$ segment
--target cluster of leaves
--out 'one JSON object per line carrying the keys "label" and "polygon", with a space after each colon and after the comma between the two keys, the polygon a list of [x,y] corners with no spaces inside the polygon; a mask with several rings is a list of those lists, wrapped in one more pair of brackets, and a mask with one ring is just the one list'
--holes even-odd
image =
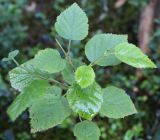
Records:
{"label": "cluster of leaves", "polygon": [[[62,123],[62,122],[74,112],[81,118],[85,119],[87,120],[79,122],[74,128],[74,135],[80,140],[98,140],[100,136],[100,131],[97,125],[90,120],[99,113],[110,118],[122,118],[137,112],[129,96],[125,92],[124,90],[113,86],[107,86],[106,88],[102,89],[95,79],[96,76],[93,69],[93,65],[106,66],[112,66],[120,64],[122,62],[137,68],[156,68],[156,65],[138,48],[134,45],[129,43],[126,35],[107,34],[105,33],[96,35],[89,40],[85,47],[85,53],[90,63],[89,65],[85,64],[77,59],[71,59],[70,53],[71,49],[71,41],[84,39],[88,33],[88,18],[81,8],[75,3],[74,3],[57,17],[57,20],[55,24],[55,28],[58,34],[69,42],[68,47],[68,51],[66,52],[61,45],[58,40],[56,40],[58,44],[65,56],[65,59],[61,57],[60,53],[55,49],[47,48],[38,52],[34,58],[20,65],[18,63],[15,59],[15,55],[19,52],[15,51],[9,54],[8,58],[3,59],[8,60],[12,59],[17,65],[17,67],[10,71],[9,74],[10,80],[12,87],[21,92],[10,106],[7,111],[10,117],[13,121],[25,110],[29,107],[29,111],[31,122],[31,132],[43,131]],[[61,82],[56,80],[57,73],[60,73],[62,78]],[[65,92],[65,94],[61,93]]]}

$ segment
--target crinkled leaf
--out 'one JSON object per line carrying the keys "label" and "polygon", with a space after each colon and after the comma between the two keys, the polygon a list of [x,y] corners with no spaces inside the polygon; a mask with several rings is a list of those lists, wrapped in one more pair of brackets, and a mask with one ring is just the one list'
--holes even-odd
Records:
{"label": "crinkled leaf", "polygon": [[122,43],[118,45],[117,45],[115,49],[116,57],[123,62],[134,67],[139,68],[156,68],[156,66],[148,57],[148,56],[143,53],[139,48],[132,44],[128,43]]}
{"label": "crinkled leaf", "polygon": [[24,87],[24,89],[21,94],[20,93],[9,107],[7,111],[7,112],[12,120],[14,121],[24,110],[30,106],[31,106],[31,104],[40,98],[42,98],[47,91],[49,87],[49,84],[45,81],[40,80],[36,80],[29,84],[25,89]]}
{"label": "crinkled leaf", "polygon": [[34,66],[40,70],[51,73],[54,73],[59,72],[64,69],[65,65],[65,60],[61,58],[61,57],[58,51],[54,49],[48,48],[47,49],[41,50],[40,50],[33,60]]}
{"label": "crinkled leaf", "polygon": [[19,50],[15,50],[13,51],[8,54],[8,58],[13,58],[17,56],[19,52]]}
{"label": "crinkled leaf", "polygon": [[68,105],[67,100],[63,97],[57,98],[56,99],[54,94],[46,94],[43,99],[41,99],[36,102],[32,105],[30,109],[31,127],[31,132],[35,133],[35,132],[39,131],[43,131],[55,126],[62,123],[71,113],[71,111]]}
{"label": "crinkled leaf", "polygon": [[73,111],[77,113],[80,116],[86,119],[91,120],[96,114],[100,110],[102,102],[103,102],[103,97],[101,88],[97,83],[93,83],[93,84],[86,88],[82,89],[79,85],[75,84],[71,87],[68,89],[67,93],[67,97],[69,104]]}
{"label": "crinkled leaf", "polygon": [[98,34],[100,35],[96,35],[92,38],[89,41],[86,45],[85,48],[85,53],[87,57],[90,62],[94,62],[98,65],[103,66],[109,66],[116,65],[120,63],[120,60],[116,58],[116,56],[114,54],[114,50],[117,45],[124,42],[127,42],[127,36],[125,35],[107,34]]}
{"label": "crinkled leaf", "polygon": [[41,79],[42,75],[43,77],[47,77],[50,76],[46,73],[42,72],[37,69],[35,69],[33,63],[31,59],[30,61],[28,61],[20,66],[15,68],[9,72],[9,74],[11,85],[12,87],[20,91],[22,91],[22,89],[28,86],[32,81],[36,80]]}
{"label": "crinkled leaf", "polygon": [[79,67],[78,67],[75,73],[75,77],[76,81],[80,86],[81,88],[85,88],[92,84],[95,80],[95,74],[93,69],[92,68],[92,67],[84,65]]}
{"label": "crinkled leaf", "polygon": [[133,103],[132,102],[132,101],[128,95],[126,94],[124,90],[117,88],[113,86],[110,86],[104,89],[103,90],[103,102],[100,112],[103,113],[101,114],[110,118],[124,118],[126,116],[131,115],[137,113],[137,112]]}
{"label": "crinkled leaf", "polygon": [[100,131],[97,125],[94,123],[90,121],[82,121],[84,122],[77,123],[76,126],[75,125],[73,132],[74,130],[74,136],[76,136],[78,140],[99,140],[100,135]]}
{"label": "crinkled leaf", "polygon": [[88,19],[86,15],[80,7],[75,3],[74,3],[57,17],[57,20],[55,24],[55,28],[58,34],[62,37],[69,40],[81,40],[83,39],[87,36],[88,32]]}

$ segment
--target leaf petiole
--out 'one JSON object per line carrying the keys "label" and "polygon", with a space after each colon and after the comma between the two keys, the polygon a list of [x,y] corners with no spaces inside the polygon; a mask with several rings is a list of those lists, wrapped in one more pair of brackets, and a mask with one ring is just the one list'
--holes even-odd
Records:
{"label": "leaf petiole", "polygon": [[16,65],[19,66],[21,65],[14,59],[16,58],[11,58]]}
{"label": "leaf petiole", "polygon": [[54,79],[45,79],[48,80],[50,82],[52,82],[60,86],[61,88],[66,90],[67,88],[68,90],[68,86],[63,84],[63,83],[60,82]]}
{"label": "leaf petiole", "polygon": [[68,52],[67,52],[69,56],[70,52],[71,44],[71,40],[69,40],[68,48]]}
{"label": "leaf petiole", "polygon": [[66,51],[65,51],[59,41],[55,38],[56,42],[60,48],[63,52],[66,58],[67,54]]}

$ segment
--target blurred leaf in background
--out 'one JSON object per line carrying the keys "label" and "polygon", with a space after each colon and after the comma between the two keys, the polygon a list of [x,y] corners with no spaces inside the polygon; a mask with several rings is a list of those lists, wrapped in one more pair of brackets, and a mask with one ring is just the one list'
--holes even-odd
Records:
{"label": "blurred leaf in background", "polygon": [[1,29],[0,36],[0,45],[2,49],[2,51],[0,51],[0,56],[4,56],[7,51],[13,50],[13,48],[22,43],[27,36],[27,26],[22,24],[21,22],[23,17],[23,9],[25,8],[26,0],[20,0],[22,1],[16,0],[1,0],[0,3],[0,31]]}

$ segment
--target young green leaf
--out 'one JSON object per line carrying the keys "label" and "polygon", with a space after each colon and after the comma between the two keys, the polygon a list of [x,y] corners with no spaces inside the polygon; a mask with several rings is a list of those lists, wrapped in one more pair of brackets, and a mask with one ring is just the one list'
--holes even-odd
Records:
{"label": "young green leaf", "polygon": [[114,50],[117,45],[124,42],[127,42],[127,36],[125,35],[106,34],[105,34],[98,34],[100,35],[96,35],[92,38],[89,41],[86,45],[85,48],[85,53],[89,61],[98,65],[103,66],[109,66],[116,65],[120,63],[120,60],[116,58],[116,56],[114,54]]}
{"label": "young green leaf", "polygon": [[47,91],[49,87],[49,84],[45,81],[40,80],[36,80],[32,82],[28,87],[24,88],[24,89],[21,94],[18,95],[14,101],[9,107],[7,111],[7,112],[12,120],[12,121],[16,121],[14,120],[26,109],[31,106],[33,102],[35,102],[40,98],[42,98]]}
{"label": "young green leaf", "polygon": [[117,45],[115,49],[115,53],[117,58],[123,62],[134,67],[139,68],[156,68],[156,65],[142,52],[139,48],[132,44],[128,43],[122,43],[118,45]]}
{"label": "young green leaf", "polygon": [[43,131],[55,126],[62,123],[71,113],[71,111],[68,105],[67,101],[64,97],[56,98],[54,94],[46,94],[43,99],[41,99],[36,102],[32,105],[30,109],[31,127],[31,132],[34,133],[39,131]]}
{"label": "young green leaf", "polygon": [[58,34],[62,37],[69,40],[81,40],[85,38],[87,36],[88,32],[88,19],[86,15],[80,7],[75,3],[70,6],[70,7],[60,14],[57,18],[57,20],[55,24],[55,28]]}
{"label": "young green leaf", "polygon": [[9,56],[4,58],[1,60],[5,62],[6,61],[10,61],[11,60],[18,55],[19,51],[20,50],[15,50],[11,52],[7,55]]}
{"label": "young green leaf", "polygon": [[12,58],[11,59],[17,56],[19,52],[19,50],[15,50],[13,51],[8,54],[8,58]]}
{"label": "young green leaf", "polygon": [[114,119],[120,118],[124,118],[126,116],[131,115],[137,113],[136,109],[135,109],[134,105],[131,100],[129,96],[126,94],[124,90],[117,88],[113,86],[110,86],[104,89],[103,90],[103,99],[104,101],[101,108],[100,113],[103,113],[101,114],[110,118],[116,118]]}
{"label": "young green leaf", "polygon": [[84,65],[79,67],[78,67],[75,73],[75,77],[76,81],[80,86],[81,88],[85,88],[92,84],[95,80],[95,74],[93,69],[92,68],[92,67]]}
{"label": "young green leaf", "polygon": [[1,60],[4,62],[12,60],[9,58],[6,58],[6,57]]}
{"label": "young green leaf", "polygon": [[103,102],[103,97],[101,87],[96,83],[94,83],[88,87],[84,89],[80,88],[80,86],[76,84],[69,88],[67,92],[67,97],[69,104],[73,111],[77,113],[80,116],[86,119],[91,120],[96,114],[100,110],[102,102]]}
{"label": "young green leaf", "polygon": [[28,86],[31,82],[35,80],[42,79],[41,77],[47,77],[45,78],[49,77],[49,74],[44,72],[42,72],[39,70],[34,68],[33,61],[34,60],[30,60],[25,63],[15,68],[9,72],[9,76],[11,84],[12,87],[20,91],[22,91],[22,89]]}
{"label": "young green leaf", "polygon": [[77,123],[75,127],[74,128],[73,133],[74,131],[74,136],[76,136],[78,140],[99,140],[100,135],[100,131],[97,125],[94,123],[90,121],[82,121],[84,122]]}
{"label": "young green leaf", "polygon": [[39,69],[46,72],[53,73],[59,72],[63,70],[65,66],[65,60],[61,58],[61,57],[58,51],[54,49],[48,48],[47,49],[41,50],[40,50],[33,60],[34,66]]}

